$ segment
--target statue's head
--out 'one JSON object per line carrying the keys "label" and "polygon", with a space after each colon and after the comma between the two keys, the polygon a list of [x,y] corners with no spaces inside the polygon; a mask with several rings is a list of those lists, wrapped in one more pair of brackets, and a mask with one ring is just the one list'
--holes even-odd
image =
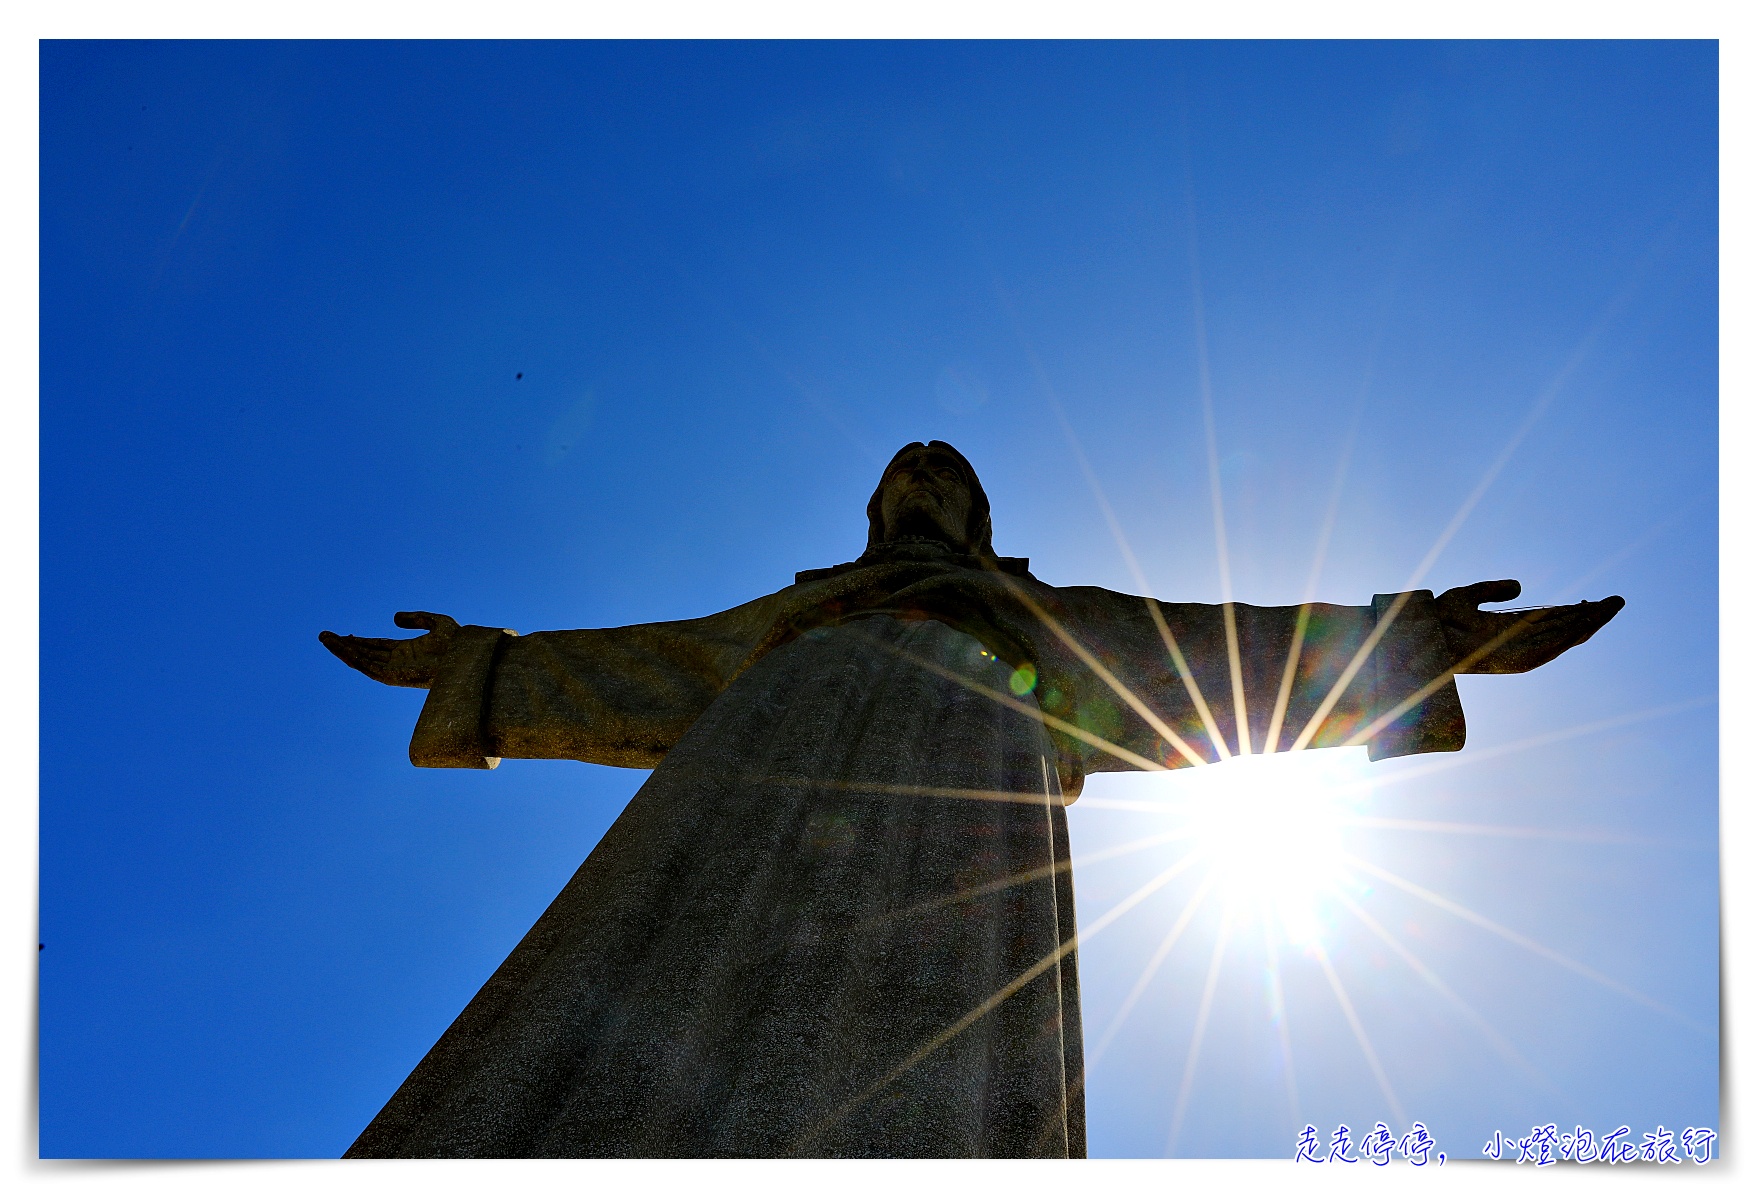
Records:
{"label": "statue's head", "polygon": [[870,546],[906,538],[925,538],[939,541],[962,553],[992,557],[989,502],[972,466],[953,446],[941,441],[908,444],[894,456],[868,506]]}

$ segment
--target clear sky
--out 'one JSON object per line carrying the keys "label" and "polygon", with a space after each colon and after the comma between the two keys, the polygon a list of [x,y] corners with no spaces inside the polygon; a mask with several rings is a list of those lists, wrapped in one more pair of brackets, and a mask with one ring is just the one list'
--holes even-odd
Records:
{"label": "clear sky", "polygon": [[[731,606],[859,553],[877,470],[906,441],[948,439],[975,463],[994,505],[995,546],[1050,582],[1138,590],[1119,538],[1161,599],[1263,603],[1368,602],[1374,593],[1518,577],[1530,604],[1623,594],[1630,606],[1590,643],[1532,675],[1462,679],[1470,742],[1462,754],[1367,763],[1362,749],[1310,753],[1277,786],[1342,810],[1341,843],[1298,935],[1181,877],[1081,945],[1092,1155],[1291,1156],[1296,1126],[1424,1122],[1450,1157],[1473,1157],[1495,1129],[1717,1126],[1716,49],[1708,42],[1586,44],[45,44],[41,60],[42,729],[41,1144],[45,1156],[338,1156],[577,868],[645,775],[572,762],[507,762],[496,772],[414,770],[404,752],[422,695],[369,683],[318,646],[319,629],[390,636],[392,611],[417,607],[526,631],[691,617]],[[1194,804],[1251,800],[1223,772],[1096,777],[1070,815],[1081,923],[1094,924],[1175,859],[1166,843],[1084,861],[1161,833]],[[1230,578],[1219,570],[1212,476],[1221,496]],[[1143,971],[1186,909],[1191,918],[1154,973]]]}

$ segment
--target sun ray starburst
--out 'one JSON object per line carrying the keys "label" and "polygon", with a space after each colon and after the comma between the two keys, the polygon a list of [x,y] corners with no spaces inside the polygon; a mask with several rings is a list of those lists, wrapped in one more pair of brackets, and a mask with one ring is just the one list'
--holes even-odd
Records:
{"label": "sun ray starburst", "polygon": [[1261,920],[1266,961],[1266,978],[1271,1021],[1276,1031],[1285,1092],[1288,1100],[1291,1133],[1297,1134],[1301,1126],[1299,1093],[1295,1073],[1290,1030],[1286,999],[1282,985],[1279,949],[1275,942],[1271,922],[1267,917]]}
{"label": "sun ray starburst", "polygon": [[1025,337],[1011,303],[1002,295],[1029,362],[1060,425],[1064,435],[1138,589],[1159,635],[1219,759],[1225,759],[1232,754],[1182,650],[1168,625],[1118,517],[1084,450],[1037,355]]}
{"label": "sun ray starburst", "polygon": [[1358,857],[1348,856],[1349,864],[1459,918],[1475,925],[1560,966],[1705,1035],[1714,1036],[1715,1032],[1672,1008],[1596,970],[1487,918],[1475,911]]}
{"label": "sun ray starburst", "polygon": [[1089,1065],[1094,1064],[1103,1056],[1136,1004],[1145,993],[1151,981],[1181,937],[1218,879],[1218,874],[1212,870],[1188,900],[1166,935],[1145,966],[1087,1060]]}
{"label": "sun ray starburst", "polygon": [[1164,1155],[1172,1156],[1182,1130],[1195,1080],[1202,1047],[1227,946],[1230,938],[1233,905],[1230,901],[1223,910],[1220,927],[1217,933],[1186,1059]]}
{"label": "sun ray starburst", "polygon": [[1428,966],[1342,890],[1333,891],[1333,897],[1397,955],[1428,985],[1456,1008],[1485,1038],[1498,1053],[1554,1096],[1560,1093],[1554,1083],[1532,1064],[1473,1007],[1454,991]]}
{"label": "sun ray starburst", "polygon": [[1354,1005],[1322,944],[1314,942],[1309,949],[1320,965],[1388,1106],[1400,1124],[1407,1125],[1410,1121],[1368,1036]]}

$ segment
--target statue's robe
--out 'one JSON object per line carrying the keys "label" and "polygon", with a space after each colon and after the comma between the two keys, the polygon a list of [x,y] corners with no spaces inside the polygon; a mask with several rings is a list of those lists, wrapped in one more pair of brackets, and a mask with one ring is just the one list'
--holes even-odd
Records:
{"label": "statue's robe", "polygon": [[[1289,749],[1353,663],[1353,675],[1307,742],[1313,748],[1363,739],[1373,757],[1460,748],[1465,728],[1430,593],[1376,597],[1372,606],[1231,607],[1232,642],[1222,606],[1155,602],[1094,587],[1047,587],[1018,561],[920,552],[805,573],[787,589],[704,619],[526,635],[469,625],[455,635],[410,744],[415,765],[486,768],[503,757],[571,759],[654,770],[567,886],[351,1147],[348,1156],[1084,1156],[1085,1135],[1075,920],[1064,808],[1088,772],[1219,759],[1218,737],[1237,752],[1239,702],[1258,753],[1282,696],[1278,749]],[[1041,675],[1029,692],[1012,668],[1025,658]],[[1285,669],[1299,628],[1295,672]]]}

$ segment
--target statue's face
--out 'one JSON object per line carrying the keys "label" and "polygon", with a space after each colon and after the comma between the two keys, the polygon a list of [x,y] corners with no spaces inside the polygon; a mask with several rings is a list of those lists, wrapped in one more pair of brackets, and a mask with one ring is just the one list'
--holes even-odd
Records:
{"label": "statue's face", "polygon": [[881,486],[881,514],[886,540],[905,535],[935,538],[958,547],[967,539],[972,497],[957,461],[942,451],[926,447],[907,456],[894,465]]}

